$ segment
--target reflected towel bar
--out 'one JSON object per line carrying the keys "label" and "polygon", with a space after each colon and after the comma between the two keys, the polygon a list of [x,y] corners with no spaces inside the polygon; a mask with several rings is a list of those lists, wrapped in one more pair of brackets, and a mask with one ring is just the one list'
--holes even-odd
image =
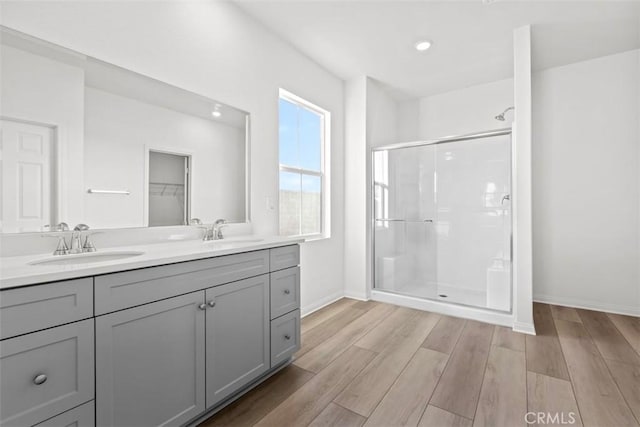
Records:
{"label": "reflected towel bar", "polygon": [[378,218],[374,220],[376,221],[383,222],[396,222],[417,223],[432,223],[433,221],[432,219],[416,220],[395,219],[382,218]]}
{"label": "reflected towel bar", "polygon": [[108,190],[92,189],[88,189],[87,192],[91,194],[112,194],[129,195],[132,193],[131,192],[127,190]]}

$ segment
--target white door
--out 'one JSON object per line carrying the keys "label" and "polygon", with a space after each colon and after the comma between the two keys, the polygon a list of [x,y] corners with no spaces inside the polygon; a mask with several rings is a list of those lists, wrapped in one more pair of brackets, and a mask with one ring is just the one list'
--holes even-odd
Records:
{"label": "white door", "polygon": [[8,120],[0,120],[0,176],[2,181],[0,187],[1,212],[0,232],[40,231],[44,225],[51,224],[53,212],[52,205],[53,198],[51,194],[53,187],[53,130],[49,127]]}

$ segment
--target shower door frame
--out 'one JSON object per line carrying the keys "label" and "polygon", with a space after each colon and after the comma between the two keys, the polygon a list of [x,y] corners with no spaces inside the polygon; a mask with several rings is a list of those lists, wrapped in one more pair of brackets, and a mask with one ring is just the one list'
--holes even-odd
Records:
{"label": "shower door frame", "polygon": [[[505,325],[512,326],[503,316],[509,316],[509,321],[514,312],[513,260],[513,232],[514,226],[513,205],[514,195],[513,132],[512,128],[499,129],[455,136],[449,136],[431,140],[415,141],[390,144],[371,148],[370,153],[370,219],[370,278],[369,289],[370,293],[374,292],[421,300],[443,306],[455,306],[494,314],[498,316],[494,321]],[[376,152],[443,144],[453,142],[469,141],[504,135],[511,135],[509,150],[511,210],[510,217],[510,245],[509,249],[510,255],[510,299],[509,310],[500,310],[435,299],[436,298],[419,297],[381,289],[375,287],[376,280],[375,245],[376,224],[375,199],[375,156]],[[412,308],[420,308],[414,304]]]}

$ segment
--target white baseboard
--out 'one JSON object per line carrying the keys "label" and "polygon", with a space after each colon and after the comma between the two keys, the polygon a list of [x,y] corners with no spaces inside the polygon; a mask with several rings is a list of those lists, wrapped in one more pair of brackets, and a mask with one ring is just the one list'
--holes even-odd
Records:
{"label": "white baseboard", "polygon": [[514,321],[512,329],[516,332],[532,335],[536,335],[536,333],[534,325],[530,323],[526,323]]}
{"label": "white baseboard", "polygon": [[301,308],[301,317],[304,317],[342,298],[345,297],[345,293],[341,291],[330,295],[315,302]]}
{"label": "white baseboard", "polygon": [[359,293],[345,292],[344,295],[344,297],[358,300],[363,301],[367,301],[371,298],[367,297],[366,293]]}
{"label": "white baseboard", "polygon": [[587,300],[583,300],[575,298],[558,297],[549,295],[539,294],[534,296],[534,301],[537,302],[563,306],[613,313],[640,317],[640,307],[636,306],[629,306],[613,304]]}

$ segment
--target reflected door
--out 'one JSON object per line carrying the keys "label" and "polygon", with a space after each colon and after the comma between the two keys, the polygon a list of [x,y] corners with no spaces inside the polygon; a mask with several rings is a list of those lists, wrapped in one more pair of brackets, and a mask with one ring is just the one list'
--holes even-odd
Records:
{"label": "reflected door", "polygon": [[149,167],[148,226],[157,226],[187,225],[189,216],[189,156],[162,152],[149,151]]}
{"label": "reflected door", "polygon": [[44,226],[53,223],[53,176],[54,142],[53,129],[49,127],[9,120],[0,120],[0,164],[2,181],[0,199],[2,203],[2,213],[1,232],[42,231]]}

